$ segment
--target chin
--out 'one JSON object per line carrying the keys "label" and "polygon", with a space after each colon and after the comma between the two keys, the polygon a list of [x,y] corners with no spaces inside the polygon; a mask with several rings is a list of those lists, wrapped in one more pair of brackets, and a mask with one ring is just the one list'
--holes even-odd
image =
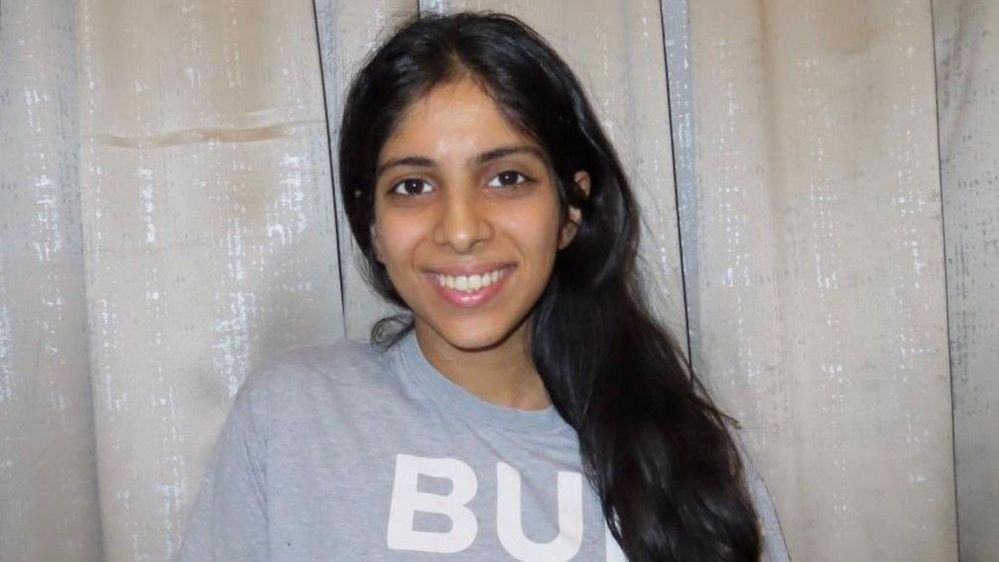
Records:
{"label": "chin", "polygon": [[459,322],[449,323],[436,330],[440,336],[452,346],[463,351],[482,351],[497,347],[504,343],[516,330],[517,326],[504,330],[497,322],[491,322],[484,320],[480,322]]}

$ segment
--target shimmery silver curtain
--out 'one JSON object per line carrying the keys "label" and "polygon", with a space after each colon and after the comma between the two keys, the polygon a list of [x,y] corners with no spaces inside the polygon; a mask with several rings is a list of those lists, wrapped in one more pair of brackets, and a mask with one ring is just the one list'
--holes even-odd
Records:
{"label": "shimmery silver curtain", "polygon": [[385,30],[410,15],[468,8],[500,9],[520,15],[551,39],[578,72],[630,173],[646,214],[642,256],[655,302],[726,409],[743,422],[745,438],[774,495],[795,560],[999,560],[999,380],[999,127],[999,4],[993,0],[736,1],[316,0],[2,1],[0,14],[0,559],[15,561],[164,561],[173,558],[208,454],[238,384],[263,356],[286,345],[364,336],[371,320],[386,312],[354,269],[351,242],[332,185],[331,153],[346,80]]}

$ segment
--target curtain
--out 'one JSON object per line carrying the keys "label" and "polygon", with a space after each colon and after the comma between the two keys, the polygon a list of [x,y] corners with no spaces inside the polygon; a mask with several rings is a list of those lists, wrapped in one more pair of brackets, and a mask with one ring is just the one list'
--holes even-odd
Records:
{"label": "curtain", "polygon": [[999,283],[999,127],[999,62],[999,3],[987,0],[957,1],[935,1],[933,5],[936,34],[940,159],[947,262],[950,343],[954,408],[954,426],[959,530],[962,561],[999,561],[999,437],[995,436],[999,423]]}
{"label": "curtain", "polygon": [[16,561],[55,560],[88,561],[101,559],[100,522],[87,332],[88,314],[85,289],[79,178],[79,111],[77,102],[76,27],[72,2],[5,2],[0,2],[0,559]]}
{"label": "curtain", "polygon": [[642,262],[656,311],[687,348],[695,367],[726,411],[741,421],[743,437],[774,496],[794,560],[999,561],[999,444],[992,433],[999,423],[999,308],[994,297],[999,279],[999,134],[991,124],[999,113],[999,6],[987,0],[704,1],[318,0],[9,1],[0,4],[0,556],[15,561],[171,560],[215,438],[241,380],[266,355],[289,345],[364,337],[372,321],[391,310],[370,292],[355,266],[355,252],[333,183],[338,124],[346,82],[387,29],[413,14],[490,8],[518,14],[549,38],[580,76],[633,181],[644,215]]}

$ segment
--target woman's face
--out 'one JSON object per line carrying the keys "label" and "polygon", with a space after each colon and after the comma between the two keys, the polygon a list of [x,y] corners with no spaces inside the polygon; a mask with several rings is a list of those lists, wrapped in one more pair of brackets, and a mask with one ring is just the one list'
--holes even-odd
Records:
{"label": "woman's face", "polygon": [[[570,222],[561,222],[558,196],[542,148],[507,123],[494,102],[472,80],[465,79],[436,87],[410,106],[380,151],[375,186],[375,220],[372,230],[375,251],[402,299],[413,310],[416,329],[423,340],[465,351],[488,349],[513,340],[526,341],[528,317],[551,276],[556,251],[570,242],[579,213],[570,208]],[[588,177],[581,171],[575,179],[587,190]]]}

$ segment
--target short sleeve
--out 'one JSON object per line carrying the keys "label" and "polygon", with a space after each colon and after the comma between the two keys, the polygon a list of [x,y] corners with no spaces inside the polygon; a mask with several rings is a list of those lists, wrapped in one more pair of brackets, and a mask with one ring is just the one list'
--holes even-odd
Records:
{"label": "short sleeve", "polygon": [[193,510],[185,530],[178,562],[226,561],[264,561],[268,559],[268,530],[266,490],[265,440],[258,428],[261,422],[255,415],[260,408],[254,406],[251,390],[245,384],[238,394],[226,420],[200,486]]}

